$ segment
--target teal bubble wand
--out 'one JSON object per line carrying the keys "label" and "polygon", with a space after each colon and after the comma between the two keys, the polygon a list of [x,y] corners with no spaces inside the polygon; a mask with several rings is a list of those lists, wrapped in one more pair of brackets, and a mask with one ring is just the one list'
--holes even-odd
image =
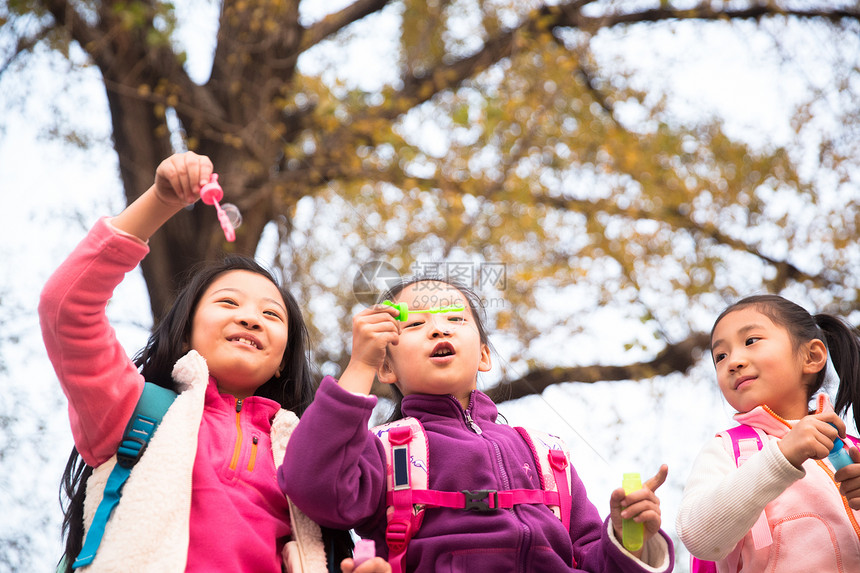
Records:
{"label": "teal bubble wand", "polygon": [[[828,457],[835,469],[837,471],[846,466],[854,463],[843,441],[837,437],[834,441],[833,447],[829,453]],[[831,426],[836,427],[834,424],[830,423]]]}

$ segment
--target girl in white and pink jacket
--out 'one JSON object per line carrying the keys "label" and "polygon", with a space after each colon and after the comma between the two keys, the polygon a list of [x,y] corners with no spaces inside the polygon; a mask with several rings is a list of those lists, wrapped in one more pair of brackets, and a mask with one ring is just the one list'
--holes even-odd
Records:
{"label": "girl in white and pink jacket", "polygon": [[[736,412],[735,421],[752,429],[750,455],[733,451],[746,445],[719,435],[705,445],[695,462],[686,485],[675,529],[694,559],[694,571],[743,572],[847,573],[860,571],[860,453],[853,444],[847,452],[850,457],[839,470],[828,457],[835,444],[846,438],[846,427],[839,415],[853,407],[855,422],[860,420],[860,343],[856,331],[834,316],[823,314],[811,315],[798,305],[776,295],[762,295],[745,298],[726,309],[717,319],[711,334],[711,349],[721,392]],[[811,408],[814,394],[840,377],[835,412],[826,394],[819,394]]]}

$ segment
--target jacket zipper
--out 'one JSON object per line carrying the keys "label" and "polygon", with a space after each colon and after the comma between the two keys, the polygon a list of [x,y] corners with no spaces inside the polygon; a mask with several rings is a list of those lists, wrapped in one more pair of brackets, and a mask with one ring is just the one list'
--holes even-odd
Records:
{"label": "jacket zipper", "polygon": [[767,405],[762,405],[763,409],[780,422],[790,429],[792,429],[792,425],[780,416],[771,410]]}
{"label": "jacket zipper", "polygon": [[[527,571],[527,552],[525,548],[531,544],[531,529],[527,523],[521,519],[513,507],[508,510],[516,517],[521,529],[523,538],[523,549],[520,553],[521,558],[518,567],[518,571]],[[471,415],[472,408],[474,404],[475,393],[473,391],[470,396],[469,406],[463,410],[463,415],[466,426],[477,435],[482,435],[483,432],[478,424],[474,420]],[[490,440],[496,455],[496,462],[503,481],[502,486],[506,489],[510,489],[510,484],[505,470],[501,452],[498,444],[494,441]],[[458,406],[462,407],[458,399],[451,396]]]}
{"label": "jacket zipper", "polygon": [[241,447],[243,435],[241,425],[241,417],[242,401],[240,398],[236,403],[236,426],[237,432],[233,455],[230,465],[230,470],[235,470],[238,464],[241,451]]}
{"label": "jacket zipper", "polygon": [[472,419],[471,414],[469,409],[464,411],[464,418],[467,425],[472,431],[478,435],[480,435],[483,433],[481,429],[476,422]]}
{"label": "jacket zipper", "polygon": [[[847,516],[859,540],[860,538],[860,525],[856,520],[846,498],[840,494],[843,506]],[[838,490],[839,485],[833,478],[834,474],[826,464],[821,460],[814,460],[829,476]],[[770,409],[766,404],[762,407],[771,415],[779,421],[786,425],[790,430],[793,426]],[[823,410],[821,397],[819,400],[815,413],[821,413]]]}
{"label": "jacket zipper", "polygon": [[249,472],[253,471],[255,464],[258,448],[259,437],[255,434],[252,438],[252,444],[249,462],[247,468]]}
{"label": "jacket zipper", "polygon": [[[830,468],[821,460],[816,460],[816,463],[823,468],[830,477],[840,496],[844,509],[849,520],[856,535],[860,540],[860,526],[854,516],[853,512],[848,503],[848,500],[838,492],[839,484],[834,478],[834,472],[831,472]],[[819,396],[817,407],[815,413],[823,413],[823,396]]]}
{"label": "jacket zipper", "polygon": [[[468,407],[463,410],[463,414],[465,423],[468,428],[478,435],[482,435],[482,431],[479,425],[475,422],[471,416],[471,410],[473,405],[474,397],[474,391],[470,395],[469,403]],[[461,409],[463,407],[458,400],[452,396],[451,397]]]}

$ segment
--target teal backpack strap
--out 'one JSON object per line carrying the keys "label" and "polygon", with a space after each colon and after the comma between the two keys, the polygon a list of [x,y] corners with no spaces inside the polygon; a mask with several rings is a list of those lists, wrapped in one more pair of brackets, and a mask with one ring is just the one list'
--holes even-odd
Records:
{"label": "teal backpack strap", "polygon": [[152,383],[145,383],[143,391],[132,416],[126,428],[117,453],[117,461],[107,480],[101,502],[97,508],[79,556],[71,568],[76,569],[90,564],[94,559],[109,519],[120,499],[121,491],[134,466],[140,458],[148,443],[176,396],[175,392]]}

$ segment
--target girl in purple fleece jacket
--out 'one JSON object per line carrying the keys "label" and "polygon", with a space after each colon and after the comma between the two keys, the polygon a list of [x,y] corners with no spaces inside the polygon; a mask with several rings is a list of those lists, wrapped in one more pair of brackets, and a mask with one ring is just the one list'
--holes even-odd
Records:
{"label": "girl in purple fleece jacket", "polygon": [[[339,381],[326,376],[292,436],[277,477],[283,490],[306,514],[326,527],[353,528],[362,536],[374,539],[379,552],[386,557],[386,454],[382,443],[367,427],[377,398],[368,395],[375,376],[402,398],[393,417],[413,416],[421,422],[428,437],[429,489],[450,492],[485,490],[540,490],[532,449],[513,427],[496,423],[497,409],[491,399],[477,389],[477,374],[491,369],[490,346],[479,312],[480,302],[472,291],[445,281],[429,279],[406,282],[386,293],[385,299],[407,303],[409,310],[426,310],[441,306],[461,307],[460,311],[437,313],[409,313],[405,323],[396,320],[400,310],[384,304],[358,312],[353,321],[353,355]],[[525,503],[485,513],[442,507],[429,507],[402,560],[405,572],[558,572],[562,571],[667,572],[673,569],[672,543],[660,529],[661,515],[655,491],[667,477],[666,465],[640,489],[626,496],[621,488],[611,493],[609,518],[602,520],[573,470],[569,532],[546,505]],[[631,518],[644,525],[645,542],[641,550],[631,553],[620,544],[622,519]]]}

